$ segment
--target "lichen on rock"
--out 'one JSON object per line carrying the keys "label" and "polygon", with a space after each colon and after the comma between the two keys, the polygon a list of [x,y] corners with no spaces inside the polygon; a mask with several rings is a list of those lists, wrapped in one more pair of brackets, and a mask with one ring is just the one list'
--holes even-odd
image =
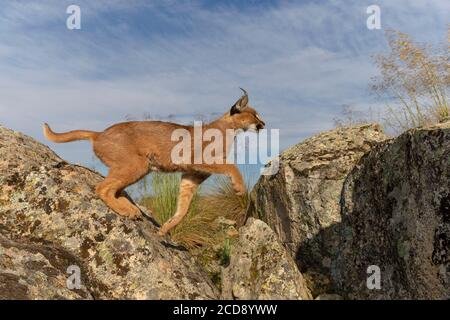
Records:
{"label": "lichen on rock", "polygon": [[48,245],[28,243],[23,241],[19,242],[9,240],[0,235],[0,299],[17,300],[50,299],[83,299],[90,300],[94,298],[84,284],[78,288],[69,289],[67,285],[67,269],[71,266],[80,264],[77,258],[65,251]]}
{"label": "lichen on rock", "polygon": [[[332,274],[338,290],[353,299],[450,299],[450,121],[439,125],[409,130],[397,138],[385,142],[376,147],[354,168],[345,181],[342,196],[342,207],[343,219],[339,227],[340,239],[337,251],[333,259]],[[377,265],[380,269],[381,289],[370,291],[366,284],[368,275],[367,270],[369,265]]]}
{"label": "lichen on rock", "polygon": [[251,195],[252,200],[249,209],[249,215],[262,219],[275,231],[281,241],[296,261],[314,296],[331,291],[330,268],[331,258],[335,250],[335,231],[333,227],[341,221],[340,204],[342,186],[347,175],[353,168],[360,158],[380,142],[387,139],[380,126],[375,124],[368,124],[352,127],[344,127],[321,133],[305,140],[289,148],[280,155],[279,163],[280,167],[278,173],[272,176],[261,176],[254,188]]}
{"label": "lichen on rock", "polygon": [[156,235],[157,229],[149,216],[135,222],[120,216],[108,209],[95,193],[95,187],[102,179],[101,175],[86,168],[66,163],[47,147],[25,135],[0,126],[0,234],[11,241],[37,243],[45,243],[70,254],[76,257],[85,273],[84,277],[89,280],[85,285],[88,292],[96,299],[214,299],[220,295],[205,273],[188,252],[167,245]]}
{"label": "lichen on rock", "polygon": [[245,226],[241,227],[238,241],[232,246],[230,263],[228,267],[223,269],[222,279],[223,283],[223,287],[222,294],[225,299],[255,299],[259,300],[272,299],[306,300],[312,298],[301,274],[298,270],[294,261],[286,250],[277,238],[276,234],[261,220],[250,218],[247,222]]}

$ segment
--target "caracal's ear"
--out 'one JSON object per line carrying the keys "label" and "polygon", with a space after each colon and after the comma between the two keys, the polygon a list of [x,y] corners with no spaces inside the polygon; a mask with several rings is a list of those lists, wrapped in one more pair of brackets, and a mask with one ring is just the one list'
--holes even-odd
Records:
{"label": "caracal's ear", "polygon": [[230,114],[231,115],[238,113],[240,113],[243,109],[247,107],[249,101],[247,92],[244,89],[240,88],[244,93],[244,95],[231,107]]}

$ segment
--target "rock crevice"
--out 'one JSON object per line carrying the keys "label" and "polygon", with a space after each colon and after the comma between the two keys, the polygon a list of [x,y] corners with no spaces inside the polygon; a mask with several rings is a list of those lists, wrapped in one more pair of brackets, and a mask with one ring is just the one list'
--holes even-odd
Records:
{"label": "rock crevice", "polygon": [[[351,299],[450,299],[450,293],[450,137],[450,121],[433,126],[409,130],[397,138],[389,139],[375,125],[341,128],[315,136],[289,149],[281,155],[280,170],[275,176],[260,178],[253,192],[250,213],[266,221],[294,257],[313,295],[336,293]],[[371,266],[379,267],[381,283],[379,290],[371,290],[367,285]]]}
{"label": "rock crevice", "polygon": [[346,177],[363,155],[367,153],[371,148],[387,138],[378,125],[371,124],[353,127],[341,128],[318,134],[284,151],[280,156],[280,170],[275,176],[261,176],[252,192],[249,210],[249,215],[263,219],[276,232],[282,242],[296,261],[300,269],[309,283],[315,297],[331,289],[329,275],[331,254],[329,236],[323,234],[322,230],[326,229],[341,221],[340,206],[341,191]]}

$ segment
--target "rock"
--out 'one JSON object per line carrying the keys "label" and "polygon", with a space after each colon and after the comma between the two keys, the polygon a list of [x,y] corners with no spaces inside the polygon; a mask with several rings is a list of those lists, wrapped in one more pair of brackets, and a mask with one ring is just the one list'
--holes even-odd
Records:
{"label": "rock", "polygon": [[231,257],[229,266],[223,269],[222,278],[222,294],[225,299],[236,299],[240,300],[245,299],[291,299],[312,299],[311,295],[295,263],[286,250],[277,238],[276,234],[261,220],[250,218],[245,225],[239,231],[240,235],[238,241],[231,247]]}
{"label": "rock", "polygon": [[[397,138],[381,144],[364,157],[347,178],[343,190],[343,220],[339,228],[341,237],[336,254],[332,262],[332,274],[338,290],[352,299],[450,299],[450,122],[430,127],[410,130]],[[367,272],[367,268],[372,265],[380,267],[380,289],[369,290],[366,283],[369,276],[371,284],[376,271]]]}
{"label": "rock", "polygon": [[66,270],[70,266],[80,264],[76,257],[60,249],[49,246],[14,242],[0,236],[0,300],[12,300],[55,299],[94,299],[85,286],[76,289],[70,290],[67,285],[67,279],[69,275]]}
{"label": "rock", "polygon": [[229,219],[224,218],[224,217],[221,216],[216,219],[216,222],[223,227],[236,226],[236,221]]}
{"label": "rock", "polygon": [[265,221],[277,234],[296,261],[315,296],[321,293],[329,292],[331,285],[329,277],[331,257],[333,253],[334,237],[334,231],[331,227],[341,221],[340,210],[340,199],[342,187],[346,176],[363,155],[369,151],[376,145],[387,138],[378,125],[370,124],[353,127],[340,128],[319,134],[300,143],[284,151],[280,156],[280,168],[277,174],[270,176],[262,176],[255,186],[251,194],[251,200],[249,214]]}
{"label": "rock", "polygon": [[[61,252],[65,252],[76,258],[83,273],[84,285],[92,298],[98,299],[216,299],[219,294],[207,275],[197,264],[189,253],[182,249],[164,243],[156,234],[156,228],[149,218],[133,221],[122,217],[109,210],[95,194],[95,185],[103,179],[99,174],[83,167],[68,164],[57,156],[47,147],[20,133],[0,127],[0,234],[16,243],[44,243]],[[63,297],[84,298],[81,293],[74,293],[71,297],[65,289],[58,291],[53,283],[47,289]],[[58,269],[49,257],[39,257],[39,265],[52,267],[65,274],[64,268]],[[21,286],[23,295],[35,298],[46,298],[54,293],[26,293]],[[9,280],[14,282],[28,272],[26,266],[14,276]],[[27,259],[14,261],[17,266],[26,263]],[[27,251],[26,247],[15,246],[21,250]],[[31,254],[23,253],[32,260]]]}

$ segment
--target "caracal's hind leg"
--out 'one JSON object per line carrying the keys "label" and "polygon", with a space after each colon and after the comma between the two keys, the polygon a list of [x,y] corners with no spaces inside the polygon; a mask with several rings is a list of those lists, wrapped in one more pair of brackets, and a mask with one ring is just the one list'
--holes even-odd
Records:
{"label": "caracal's hind leg", "polygon": [[148,173],[148,163],[145,158],[138,158],[134,159],[128,159],[126,163],[123,164],[123,167],[111,167],[108,175],[103,182],[102,182],[97,186],[96,191],[100,198],[104,201],[106,205],[119,214],[131,218],[138,218],[141,214],[141,210],[127,198],[119,194],[123,191],[123,189],[139,180]]}
{"label": "caracal's hind leg", "polygon": [[160,236],[164,236],[169,231],[181,222],[181,221],[187,213],[189,209],[190,204],[194,194],[198,188],[201,183],[210,176],[207,174],[198,174],[184,173],[182,177],[180,185],[179,195],[177,205],[177,210],[173,217],[166,222],[160,229],[158,233]]}

